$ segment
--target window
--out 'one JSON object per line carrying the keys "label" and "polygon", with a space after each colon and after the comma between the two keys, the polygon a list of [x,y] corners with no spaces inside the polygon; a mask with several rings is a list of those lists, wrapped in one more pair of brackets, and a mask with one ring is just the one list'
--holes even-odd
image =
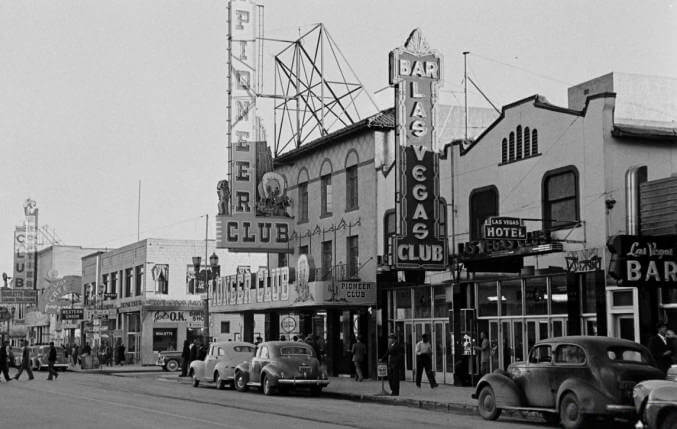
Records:
{"label": "window", "polygon": [[532,132],[531,145],[532,143],[531,149],[532,155],[534,155],[538,154],[538,133],[536,129],[535,128]]}
{"label": "window", "polygon": [[346,246],[347,272],[347,276],[351,279],[359,277],[359,257],[358,236],[351,236],[346,239]]}
{"label": "window", "polygon": [[135,295],[138,296],[142,294],[142,290],[144,281],[144,265],[140,265],[135,267]]}
{"label": "window", "polygon": [[110,275],[111,289],[112,293],[116,293],[118,298],[122,297],[121,296],[119,289],[118,291],[117,278],[118,280],[117,272],[111,272]]}
{"label": "window", "polygon": [[308,182],[302,183],[298,185],[298,202],[299,200],[298,209],[298,218],[299,216],[298,222],[300,223],[308,221]]}
{"label": "window", "polygon": [[542,192],[543,206],[543,228],[546,230],[553,230],[571,227],[578,222],[579,218],[578,185],[578,175],[577,170],[572,166],[562,168],[550,171],[545,173],[543,180]]}
{"label": "window", "polygon": [[509,160],[512,161],[515,159],[515,135],[512,131],[509,135]]}
{"label": "window", "polygon": [[304,245],[299,247],[299,255],[306,254],[304,255],[308,255],[309,250],[308,245]]}
{"label": "window", "polygon": [[291,356],[295,355],[308,356],[313,356],[313,352],[312,348],[299,345],[300,346],[286,346],[280,348],[280,356]]}
{"label": "window", "polygon": [[507,163],[508,161],[508,146],[507,139],[503,138],[501,146],[501,157],[502,163]]}
{"label": "window", "polygon": [[153,351],[161,351],[176,350],[177,342],[177,328],[153,328]]}
{"label": "window", "polygon": [[396,212],[393,208],[385,212],[384,217],[384,227],[383,231],[384,233],[384,255],[387,256],[391,254],[391,237],[396,234]]}
{"label": "window", "polygon": [[259,358],[264,359],[268,359],[269,357],[269,355],[268,348],[265,346],[260,347]]}
{"label": "window", "polygon": [[225,351],[222,349],[224,348],[218,347],[217,351],[217,355],[220,356],[225,356]]}
{"label": "window", "polygon": [[607,351],[607,356],[610,360],[615,361],[635,362],[642,363],[648,363],[652,361],[646,352],[636,349],[629,348],[621,346],[617,346],[615,347],[610,347]]}
{"label": "window", "polygon": [[585,352],[579,346],[567,344],[558,346],[555,352],[555,363],[566,364],[581,364],[585,362]]}
{"label": "window", "polygon": [[328,241],[323,241],[321,244],[322,248],[321,249],[322,276],[322,280],[328,279],[331,274],[332,270],[332,241],[330,240]]}
{"label": "window", "polygon": [[157,264],[153,266],[152,273],[153,279],[155,282],[155,292],[161,294],[168,294],[168,264]]}
{"label": "window", "polygon": [[443,238],[447,236],[447,204],[445,198],[440,198],[439,201],[440,206],[439,209],[439,237]]}
{"label": "window", "polygon": [[222,334],[229,334],[230,332],[230,321],[221,321],[220,328],[221,335]]}
{"label": "window", "polygon": [[357,165],[350,167],[346,168],[346,211],[357,209],[359,204],[358,199],[358,174]]}
{"label": "window", "polygon": [[522,284],[521,280],[517,279],[515,280],[506,280],[501,282],[501,312],[502,316],[522,316]]}
{"label": "window", "polygon": [[529,356],[529,363],[541,363],[552,362],[551,347],[548,345],[541,345],[533,348]]}
{"label": "window", "polygon": [[524,132],[524,157],[526,158],[530,156],[531,155],[530,138],[530,131],[529,127],[525,127]]}
{"label": "window", "polygon": [[551,314],[568,314],[568,299],[567,276],[555,276],[550,278],[551,283],[550,287],[551,293]]}
{"label": "window", "polygon": [[518,160],[522,158],[522,148],[523,150],[522,141],[522,129],[521,125],[518,125],[516,129],[517,144],[516,149],[516,159]]}
{"label": "window", "polygon": [[525,280],[525,295],[526,315],[547,315],[547,285],[545,277],[533,277]]}
{"label": "window", "polygon": [[482,226],[485,220],[489,217],[498,215],[498,190],[494,185],[489,187],[479,188],[472,191],[470,195],[470,240],[478,240],[481,236]]}
{"label": "window", "polygon": [[102,281],[105,294],[106,293],[112,293],[112,291],[110,289],[109,279],[109,275],[107,274],[103,274],[102,277]]}
{"label": "window", "polygon": [[287,265],[287,254],[285,253],[278,253],[278,257],[277,266],[280,267],[286,267]]}
{"label": "window", "polygon": [[330,216],[332,213],[332,181],[331,174],[328,174],[321,177],[321,216]]}
{"label": "window", "polygon": [[129,297],[132,296],[132,286],[133,274],[133,270],[134,269],[130,268],[125,270],[125,297]]}

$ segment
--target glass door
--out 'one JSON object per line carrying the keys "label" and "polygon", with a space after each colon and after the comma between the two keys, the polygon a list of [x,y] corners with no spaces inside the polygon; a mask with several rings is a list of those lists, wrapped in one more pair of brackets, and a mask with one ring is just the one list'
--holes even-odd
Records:
{"label": "glass door", "polygon": [[444,365],[445,361],[444,357],[445,347],[445,322],[434,322],[434,335],[432,339],[433,352],[432,363],[432,368],[437,377],[436,381],[443,384],[445,371]]}
{"label": "glass door", "polygon": [[412,322],[404,322],[404,334],[405,360],[405,378],[410,381],[414,379],[415,372],[413,359],[414,353],[414,347],[412,344],[413,329],[412,328]]}

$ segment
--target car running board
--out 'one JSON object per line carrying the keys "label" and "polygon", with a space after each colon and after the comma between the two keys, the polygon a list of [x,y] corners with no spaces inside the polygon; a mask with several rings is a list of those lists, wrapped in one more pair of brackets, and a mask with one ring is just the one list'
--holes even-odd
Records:
{"label": "car running board", "polygon": [[508,410],[526,411],[541,412],[557,413],[557,410],[553,408],[530,407],[508,406],[502,406],[501,409]]}
{"label": "car running board", "polygon": [[247,386],[250,387],[260,387],[261,385],[261,383],[257,382],[251,382],[247,383]]}

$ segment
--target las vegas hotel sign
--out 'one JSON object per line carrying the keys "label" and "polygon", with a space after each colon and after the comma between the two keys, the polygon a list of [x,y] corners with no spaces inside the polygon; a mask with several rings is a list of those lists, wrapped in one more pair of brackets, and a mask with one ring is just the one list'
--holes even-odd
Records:
{"label": "las vegas hotel sign", "polygon": [[430,49],[423,37],[420,29],[416,29],[409,36],[403,47],[397,48],[390,53],[390,83],[395,86],[396,150],[396,162],[397,166],[395,200],[398,222],[397,234],[393,238],[393,265],[395,269],[445,270],[448,264],[448,253],[447,238],[440,235],[439,170],[439,156],[434,150],[436,139],[437,92],[442,72],[442,57],[435,51]]}

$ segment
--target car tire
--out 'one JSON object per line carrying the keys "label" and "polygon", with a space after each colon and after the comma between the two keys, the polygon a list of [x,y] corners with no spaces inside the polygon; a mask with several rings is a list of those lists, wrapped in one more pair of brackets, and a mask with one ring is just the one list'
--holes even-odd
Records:
{"label": "car tire", "polygon": [[584,427],[585,423],[585,415],[581,412],[581,408],[578,400],[575,394],[571,392],[566,392],[560,401],[559,413],[561,425],[566,429],[578,429]]}
{"label": "car tire", "polygon": [[215,380],[217,389],[222,390],[224,390],[226,386],[226,381],[221,378],[219,373],[217,372],[215,376]]}
{"label": "car tire", "polygon": [[478,396],[478,411],[481,417],[486,420],[494,420],[498,419],[501,413],[501,409],[497,408],[495,394],[492,387],[486,384],[481,390]]}
{"label": "car tire", "polygon": [[322,392],[323,387],[321,386],[312,386],[311,389],[311,394],[314,396],[320,396]]}
{"label": "car tire", "polygon": [[168,371],[173,372],[178,371],[180,367],[179,362],[173,359],[166,362],[165,366]]}
{"label": "car tire", "polygon": [[672,429],[677,427],[677,410],[673,409],[674,410],[669,410],[667,414],[662,418],[658,426],[658,429]]}
{"label": "car tire", "polygon": [[263,393],[267,396],[271,396],[274,395],[275,391],[274,387],[273,387],[269,376],[263,376],[263,379],[261,383]]}
{"label": "car tire", "polygon": [[544,419],[547,425],[554,426],[558,425],[560,420],[560,416],[556,413],[546,412],[542,412],[544,413],[541,413],[542,418]]}
{"label": "car tire", "polygon": [[248,390],[247,383],[244,373],[240,372],[236,372],[234,382],[235,389],[240,392],[245,392]]}
{"label": "car tire", "polygon": [[193,387],[198,387],[200,383],[200,381],[195,374],[194,376],[193,374],[192,383]]}

